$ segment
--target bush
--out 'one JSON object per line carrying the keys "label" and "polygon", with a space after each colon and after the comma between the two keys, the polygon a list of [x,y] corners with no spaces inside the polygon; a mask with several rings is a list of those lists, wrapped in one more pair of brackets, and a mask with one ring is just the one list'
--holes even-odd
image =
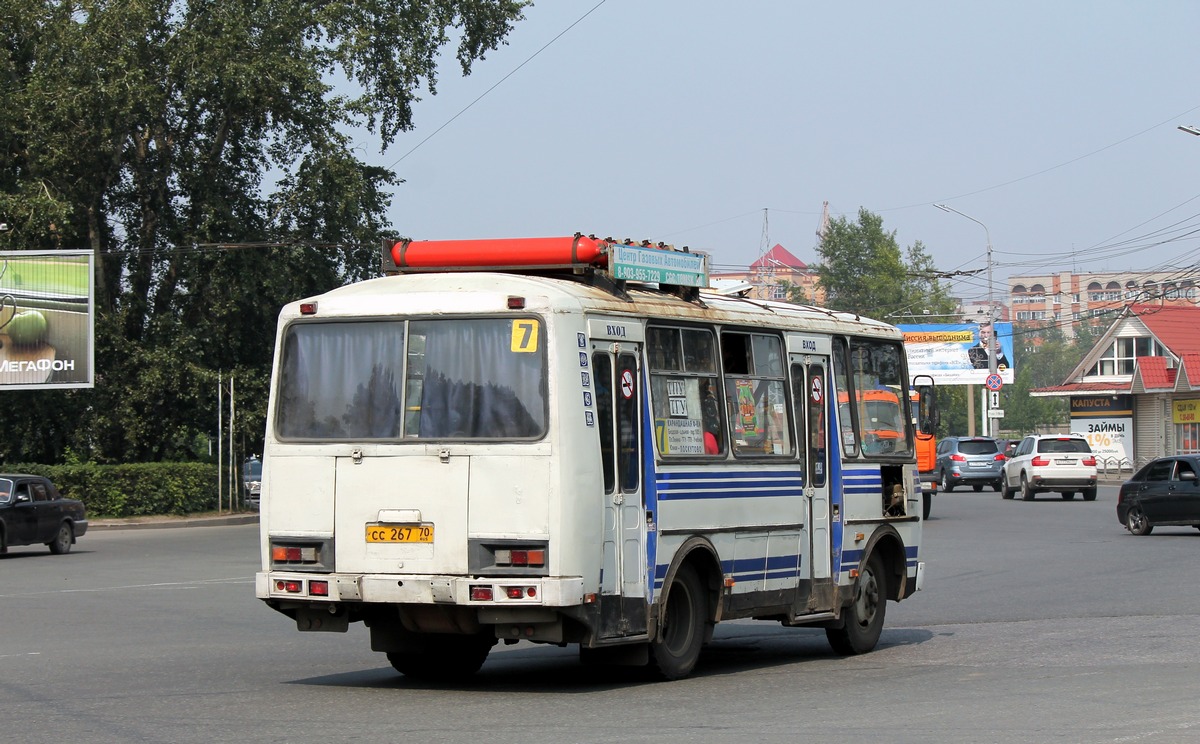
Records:
{"label": "bush", "polygon": [[13,472],[25,472],[45,476],[55,483],[63,496],[80,500],[85,504],[89,518],[164,515],[180,515],[217,510],[219,506],[217,492],[218,472],[216,464],[192,463],[143,463],[122,465],[73,464],[63,465],[42,465],[28,464],[5,468]]}

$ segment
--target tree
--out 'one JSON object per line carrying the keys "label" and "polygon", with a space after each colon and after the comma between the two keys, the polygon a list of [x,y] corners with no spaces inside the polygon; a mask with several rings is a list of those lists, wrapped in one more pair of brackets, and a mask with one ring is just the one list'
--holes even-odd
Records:
{"label": "tree", "polygon": [[822,261],[818,268],[819,282],[826,294],[826,305],[832,309],[850,312],[892,322],[913,315],[951,313],[956,305],[940,283],[931,258],[918,240],[902,254],[893,232],[884,232],[882,218],[860,208],[857,222],[851,222],[843,216],[831,220],[817,249]]}
{"label": "tree", "polygon": [[[102,462],[191,457],[198,437],[214,430],[216,376],[233,373],[257,397],[244,431],[260,443],[276,315],[282,303],[376,274],[393,172],[360,162],[345,131],[359,125],[379,135],[385,147],[412,125],[412,106],[423,88],[435,93],[438,53],[457,34],[456,55],[463,73],[503,42],[529,0],[254,1],[48,2],[5,0],[0,4],[0,97],[0,217],[13,228],[0,249],[88,248],[97,255],[97,384],[94,390],[7,393],[0,433],[0,456],[10,460],[60,461],[68,448]],[[350,94],[330,87],[336,75],[357,88]]]}

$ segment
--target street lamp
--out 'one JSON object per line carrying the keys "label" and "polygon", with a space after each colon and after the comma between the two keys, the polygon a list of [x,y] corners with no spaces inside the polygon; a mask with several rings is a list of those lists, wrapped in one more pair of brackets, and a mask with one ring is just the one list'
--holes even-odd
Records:
{"label": "street lamp", "polygon": [[[992,283],[992,246],[987,226],[981,221],[947,205],[938,203],[933,205],[942,211],[955,213],[983,227],[987,243],[986,250],[988,298],[988,312],[989,340],[987,346],[989,377],[997,372],[998,346],[998,340],[994,322],[995,318]],[[994,425],[989,409],[985,429],[987,436],[992,436]]]}
{"label": "street lamp", "polygon": [[1179,130],[1193,135],[1200,136],[1200,128],[1192,126],[1187,126],[1181,125],[1177,127]]}

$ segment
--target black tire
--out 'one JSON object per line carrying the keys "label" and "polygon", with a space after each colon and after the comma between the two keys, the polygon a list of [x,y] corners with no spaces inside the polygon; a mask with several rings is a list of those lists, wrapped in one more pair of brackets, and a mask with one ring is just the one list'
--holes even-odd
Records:
{"label": "black tire", "polygon": [[1095,501],[1097,496],[1097,487],[1092,487],[1088,488],[1082,490],[1082,496],[1085,501]]}
{"label": "black tire", "polygon": [[923,503],[922,520],[928,520],[931,512],[932,502],[932,493],[923,490]]}
{"label": "black tire", "polygon": [[949,478],[945,471],[942,471],[940,479],[940,485],[942,492],[949,493],[953,491],[953,486],[949,479]]}
{"label": "black tire", "polygon": [[395,670],[413,679],[435,682],[458,682],[469,678],[477,672],[486,659],[496,639],[486,636],[440,635],[429,635],[424,638],[422,648],[416,651],[388,652],[387,658]]}
{"label": "black tire", "polygon": [[1035,496],[1035,493],[1032,487],[1031,487],[1025,474],[1022,472],[1020,479],[1022,498],[1023,500],[1028,501],[1033,500]]}
{"label": "black tire", "polygon": [[58,555],[69,553],[74,540],[72,526],[68,523],[63,521],[54,539],[47,544],[51,553]]}
{"label": "black tire", "polygon": [[708,626],[712,621],[708,599],[702,583],[695,569],[689,564],[683,564],[678,569],[667,592],[660,630],[650,646],[651,668],[662,678],[672,680],[683,678],[692,672],[699,658],[701,649],[708,635]]}
{"label": "black tire", "polygon": [[1126,526],[1133,535],[1142,536],[1148,535],[1153,531],[1153,526],[1139,507],[1133,506],[1128,511],[1126,517]]}
{"label": "black tire", "polygon": [[1016,490],[1009,488],[1006,479],[1002,476],[999,489],[1003,499],[1009,500],[1014,498]]}
{"label": "black tire", "polygon": [[1002,480],[997,480],[992,484],[992,488],[994,492],[1001,492],[1003,488],[1003,484]]}
{"label": "black tire", "polygon": [[827,639],[835,652],[842,655],[855,655],[870,652],[877,644],[883,628],[888,594],[887,579],[881,558],[875,552],[864,564],[854,586],[853,600],[849,606],[843,610],[843,626],[826,629]]}
{"label": "black tire", "polygon": [[1076,492],[1070,491],[1064,491],[1060,492],[1063,500],[1073,500]]}
{"label": "black tire", "polygon": [[983,487],[983,484],[972,484],[972,490],[977,493],[982,491]]}

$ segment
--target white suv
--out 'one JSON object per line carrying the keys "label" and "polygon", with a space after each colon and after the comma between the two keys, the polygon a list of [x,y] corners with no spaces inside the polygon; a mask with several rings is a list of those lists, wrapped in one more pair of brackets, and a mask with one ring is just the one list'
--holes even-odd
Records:
{"label": "white suv", "polygon": [[1032,500],[1038,492],[1058,491],[1064,499],[1072,499],[1077,491],[1088,501],[1095,500],[1097,479],[1096,460],[1086,440],[1079,435],[1036,435],[1024,437],[1011,458],[1005,463],[1002,476],[1002,494],[1005,499],[1011,499],[1019,489],[1024,500]]}

